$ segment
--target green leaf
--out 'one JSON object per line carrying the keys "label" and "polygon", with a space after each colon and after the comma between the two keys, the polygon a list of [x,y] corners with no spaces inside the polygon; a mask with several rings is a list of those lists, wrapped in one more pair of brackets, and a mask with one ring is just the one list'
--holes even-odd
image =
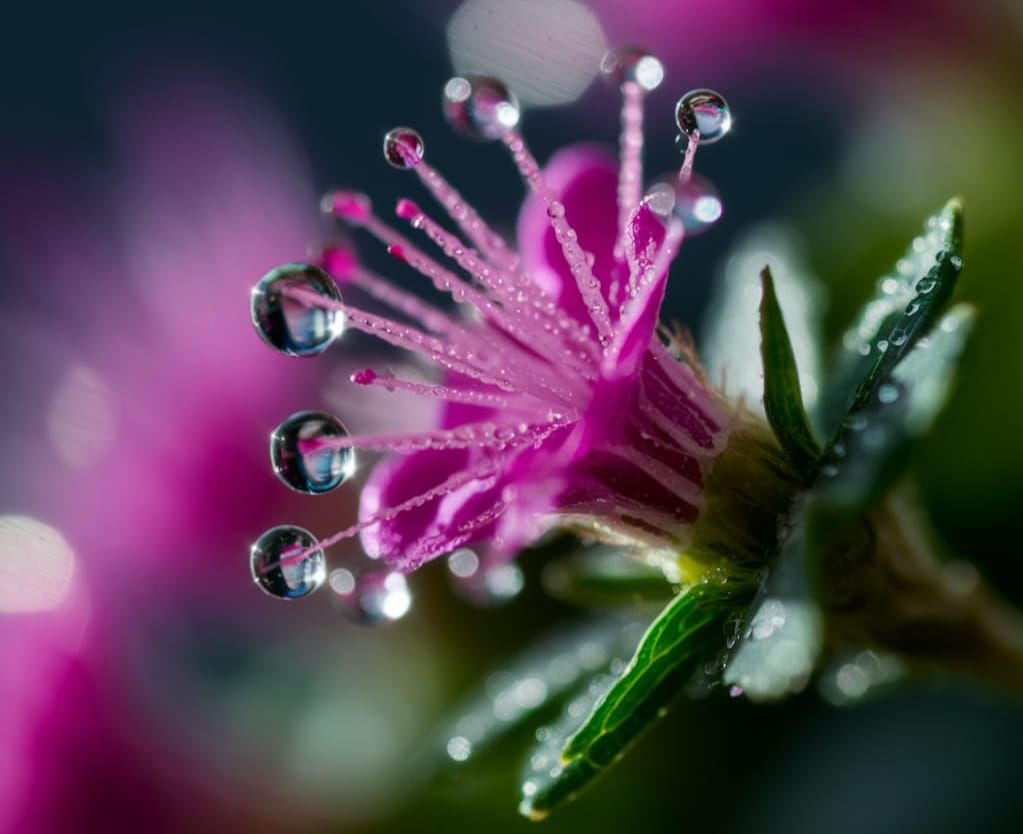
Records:
{"label": "green leaf", "polygon": [[[949,311],[891,372],[868,403],[846,420],[822,463],[819,478],[794,513],[747,622],[744,636],[725,669],[724,683],[741,687],[752,701],[770,701],[801,690],[812,675],[822,644],[822,619],[816,589],[818,575],[826,547],[836,544],[863,510],[884,492],[906,460],[910,446],[926,432],[947,398],[956,364],[970,330],[975,313],[968,305],[960,305]],[[857,679],[866,673],[860,668],[850,668],[847,673]]]}
{"label": "green leaf", "polygon": [[809,680],[817,660],[823,640],[823,619],[817,599],[816,578],[823,548],[818,526],[819,505],[810,500],[794,513],[791,523],[780,545],[778,554],[750,611],[741,640],[728,663],[723,678],[724,683],[740,687],[749,699],[755,701],[770,701],[801,691]]}
{"label": "green leaf", "polygon": [[650,565],[635,556],[607,546],[596,545],[567,557],[552,561],[545,567],[542,576],[543,586],[550,595],[565,602],[586,607],[609,607],[632,606],[648,603],[664,603],[673,597],[676,589],[667,579],[660,568]]}
{"label": "green leaf", "polygon": [[720,273],[712,284],[713,293],[704,322],[700,354],[709,377],[734,399],[744,398],[747,408],[758,410],[763,400],[764,388],[762,369],[759,361],[760,335],[758,324],[761,291],[760,270],[768,264],[774,278],[776,294],[784,311],[788,334],[799,370],[803,401],[811,411],[816,402],[821,374],[820,328],[825,297],[823,287],[808,270],[798,237],[779,225],[766,225],[757,228],[743,238],[730,253]]}
{"label": "green leaf", "polygon": [[843,422],[820,467],[820,480],[815,489],[832,507],[851,514],[863,509],[879,496],[907,462],[914,443],[925,434],[945,403],[954,378],[954,371],[975,319],[975,310],[969,305],[962,304],[950,310],[924,338],[919,339],[906,357],[875,390],[865,405]]}
{"label": "green leaf", "polygon": [[848,414],[864,407],[879,386],[937,318],[950,297],[962,267],[963,213],[960,201],[953,199],[936,215],[928,219],[923,234],[915,239],[891,272],[880,279],[874,296],[864,307],[856,323],[845,333],[836,369],[823,397],[820,421],[830,435]]}
{"label": "green leaf", "polygon": [[760,310],[761,354],[764,373],[764,406],[769,421],[788,459],[798,471],[805,473],[810,471],[820,452],[819,448],[812,435],[804,408],[798,371],[787,329],[775,292],[774,282],[769,266],[761,271],[762,295]]}
{"label": "green leaf", "polygon": [[488,675],[487,683],[452,711],[451,718],[443,723],[432,745],[434,754],[460,764],[479,755],[543,710],[555,706],[575,687],[616,663],[623,663],[633,652],[649,620],[633,618],[602,617],[591,619],[549,636]]}
{"label": "green leaf", "polygon": [[577,793],[618,758],[665,709],[700,667],[724,646],[724,627],[728,618],[747,604],[753,588],[706,584],[692,588],[668,604],[644,635],[634,656],[619,677],[596,682],[597,698],[586,718],[560,749],[560,755],[552,761],[552,753],[583,715],[594,697],[592,692],[570,705],[565,721],[542,739],[542,747],[531,756],[520,811],[531,819],[541,819]]}

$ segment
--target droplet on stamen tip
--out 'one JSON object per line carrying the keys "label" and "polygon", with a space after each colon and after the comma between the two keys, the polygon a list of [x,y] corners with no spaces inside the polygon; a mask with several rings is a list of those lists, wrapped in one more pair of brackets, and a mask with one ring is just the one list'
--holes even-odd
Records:
{"label": "droplet on stamen tip", "polygon": [[517,99],[501,81],[484,76],[452,77],[445,85],[443,93],[443,111],[446,119],[458,133],[473,139],[486,141],[499,139],[506,129],[514,128],[519,122],[521,110]]}
{"label": "droplet on stamen tip", "polygon": [[319,588],[326,578],[326,564],[322,549],[309,550],[317,546],[317,541],[307,530],[293,525],[281,525],[268,530],[252,546],[250,553],[250,569],[254,582],[268,595],[280,599],[296,599],[306,596]]}
{"label": "droplet on stamen tip", "polygon": [[[263,341],[284,354],[295,356],[312,356],[323,352],[342,333],[344,326],[344,315],[340,307],[342,299],[336,283],[325,271],[313,265],[292,263],[273,269],[263,277],[252,291],[250,309],[252,322]],[[323,306],[317,305],[317,298],[323,298]]]}
{"label": "droplet on stamen tip", "polygon": [[659,59],[644,48],[636,46],[622,46],[608,50],[601,61],[600,70],[604,78],[620,87],[627,83],[634,83],[646,91],[652,91],[660,85],[664,77],[664,67]]}
{"label": "droplet on stamen tip", "polygon": [[364,625],[376,625],[399,620],[410,611],[412,598],[405,575],[398,571],[386,569],[370,569],[359,573],[343,567],[331,572],[329,583],[336,596],[342,614],[352,622]]}
{"label": "droplet on stamen tip", "polygon": [[339,189],[324,194],[320,202],[320,209],[325,214],[342,219],[355,224],[362,224],[368,220],[372,212],[372,207],[370,199],[365,193],[346,189]]}
{"label": "droplet on stamen tip", "polygon": [[677,125],[682,134],[683,148],[689,139],[698,133],[697,145],[705,145],[713,143],[724,137],[731,130],[732,119],[729,106],[721,95],[709,89],[695,89],[683,95],[676,104],[675,115]]}
{"label": "droplet on stamen tip", "polygon": [[336,282],[343,283],[353,279],[359,264],[356,254],[349,246],[331,244],[310,252],[310,260],[330,275]]}
{"label": "droplet on stamen tip", "polygon": [[425,153],[425,146],[422,138],[418,132],[408,127],[397,127],[388,132],[384,137],[383,146],[384,157],[389,164],[398,169],[409,169],[416,166],[423,160]]}
{"label": "droplet on stamen tip", "polygon": [[340,448],[330,442],[350,436],[348,430],[336,417],[320,411],[303,411],[290,416],[275,429],[270,438],[270,455],[274,471],[280,481],[293,490],[308,494],[323,494],[338,487],[354,474],[356,462],[354,450],[350,448]]}
{"label": "droplet on stamen tip", "polygon": [[372,369],[364,369],[352,373],[350,377],[350,381],[355,384],[362,385],[370,385],[378,378],[378,374]]}
{"label": "droplet on stamen tip", "polygon": [[649,208],[662,217],[667,217],[673,213],[683,224],[687,236],[693,236],[704,231],[721,218],[723,211],[723,204],[714,186],[708,180],[693,174],[689,179],[680,181],[676,175],[666,175],[662,180],[654,184],[647,193],[644,199]]}

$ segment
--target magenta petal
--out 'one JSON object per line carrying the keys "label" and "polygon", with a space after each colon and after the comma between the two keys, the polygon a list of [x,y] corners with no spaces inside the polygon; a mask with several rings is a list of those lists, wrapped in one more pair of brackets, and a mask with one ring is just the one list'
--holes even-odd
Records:
{"label": "magenta petal", "polygon": [[[595,257],[593,271],[603,282],[606,296],[610,278],[615,270],[614,248],[618,221],[617,196],[617,163],[605,150],[591,145],[575,145],[555,153],[544,169],[545,179],[565,206],[565,217],[577,233],[580,246]],[[519,246],[525,268],[543,288],[556,297],[560,307],[582,322],[590,321],[576,283],[550,225],[545,204],[536,194],[529,194],[519,214],[517,233]]]}
{"label": "magenta petal", "polygon": [[[403,457],[385,458],[375,467],[361,493],[359,511],[360,520],[368,520],[382,510],[399,504],[436,486],[467,465],[470,453],[466,450],[430,450]],[[362,531],[360,538],[365,551],[371,558],[383,558],[391,562],[399,562],[408,548],[427,533],[435,524],[442,499],[438,498],[402,513],[392,520],[373,524]]]}

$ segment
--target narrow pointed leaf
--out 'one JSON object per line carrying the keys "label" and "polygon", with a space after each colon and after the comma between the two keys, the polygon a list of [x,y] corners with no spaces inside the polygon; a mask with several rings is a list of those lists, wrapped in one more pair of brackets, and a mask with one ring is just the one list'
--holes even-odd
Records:
{"label": "narrow pointed leaf", "polygon": [[713,294],[704,322],[700,355],[708,375],[735,399],[742,398],[751,410],[761,409],[765,385],[759,361],[760,335],[758,324],[761,290],[760,271],[765,264],[770,267],[778,300],[785,313],[785,322],[798,369],[804,403],[808,411],[815,407],[821,376],[821,325],[825,294],[823,287],[809,271],[798,238],[783,227],[771,225],[755,229],[736,246],[713,283]]}
{"label": "narrow pointed leaf", "polygon": [[[697,670],[720,650],[725,643],[724,626],[729,616],[740,610],[748,603],[753,589],[707,584],[695,587],[672,600],[648,629],[631,661],[618,678],[610,682],[585,719],[561,748],[560,759],[550,767],[534,768],[525,781],[520,811],[531,818],[542,818],[560,804],[570,799],[621,755],[675,698]],[[551,744],[546,744],[541,754],[549,754]]]}
{"label": "narrow pointed leaf", "polygon": [[972,327],[976,312],[968,305],[959,305],[947,313],[927,335],[917,341],[913,349],[878,387],[861,409],[851,415],[843,422],[820,467],[820,480],[815,490],[826,497],[831,506],[844,508],[847,513],[858,511],[872,502],[893,479],[908,460],[913,444],[927,431],[945,403],[953,381],[955,368]]}
{"label": "narrow pointed leaf", "polygon": [[798,471],[808,473],[821,451],[812,435],[803,404],[799,375],[784,318],[776,296],[773,277],[768,266],[762,270],[762,297],[760,311],[761,352],[764,374],[764,406],[769,421],[782,447],[790,461]]}
{"label": "narrow pointed leaf", "polygon": [[938,318],[951,295],[962,267],[963,219],[962,205],[958,200],[951,200],[938,214],[928,219],[923,234],[915,239],[891,272],[880,279],[874,297],[865,305],[856,322],[844,335],[838,363],[822,402],[821,422],[832,432],[848,414],[864,407],[870,400],[877,388]]}

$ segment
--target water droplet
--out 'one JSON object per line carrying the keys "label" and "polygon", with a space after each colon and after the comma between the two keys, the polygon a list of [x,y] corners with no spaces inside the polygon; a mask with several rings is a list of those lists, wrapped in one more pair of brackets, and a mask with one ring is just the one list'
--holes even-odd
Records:
{"label": "water droplet", "polygon": [[877,395],[878,401],[883,404],[890,404],[895,402],[899,396],[899,389],[893,384],[887,383],[882,385],[878,388]]}
{"label": "water droplet", "polygon": [[281,525],[268,530],[253,545],[250,552],[250,567],[254,581],[268,595],[282,599],[293,599],[306,596],[320,587],[326,578],[326,567],[323,551],[319,549],[306,553],[309,549],[317,546],[317,542],[311,533],[297,526]]}
{"label": "water droplet", "polygon": [[338,487],[355,472],[355,454],[351,448],[339,448],[329,442],[350,436],[343,424],[334,416],[319,411],[304,411],[292,415],[282,422],[271,435],[270,444],[271,461],[276,475],[287,486],[296,491],[311,494],[325,493]]}
{"label": "water droplet", "polygon": [[470,740],[463,736],[454,736],[448,742],[446,748],[448,755],[453,761],[460,762],[466,761],[470,756],[472,752],[472,744]]}
{"label": "water droplet", "polygon": [[786,619],[785,607],[781,601],[776,599],[767,599],[762,604],[753,618],[750,625],[750,635],[753,640],[760,640],[769,637],[785,625]]}
{"label": "water droplet", "polygon": [[340,607],[345,617],[354,622],[366,625],[376,625],[401,619],[411,609],[412,599],[405,575],[401,572],[384,569],[370,569],[357,574],[346,568],[339,568],[331,573],[330,585],[340,603]]}
{"label": "water droplet", "polygon": [[460,548],[449,555],[447,559],[447,565],[451,574],[459,579],[466,579],[474,576],[479,567],[479,559],[475,552],[468,548]]}
{"label": "water droplet", "polygon": [[500,138],[504,130],[515,127],[518,123],[521,113],[519,104],[515,96],[498,80],[482,76],[452,77],[445,85],[443,95],[443,111],[448,122],[460,133],[471,138],[481,140],[494,140]]}
{"label": "water droplet", "polygon": [[483,575],[483,585],[492,602],[507,602],[519,594],[524,586],[524,577],[520,568],[515,563],[508,563],[488,569]]}
{"label": "water droplet", "polygon": [[[261,279],[251,293],[251,319],[262,339],[269,345],[286,354],[296,356],[311,356],[323,352],[342,331],[344,326],[344,314],[340,308],[341,296],[335,281],[320,268],[305,264],[286,264],[271,271]],[[317,306],[317,297],[323,297],[323,306]]]}
{"label": "water droplet", "polygon": [[710,144],[723,138],[730,130],[732,121],[730,110],[726,101],[720,94],[708,89],[697,89],[684,94],[676,104],[676,121],[679,128],[686,137],[692,137],[698,130],[699,136],[698,141],[700,145]]}
{"label": "water droplet", "polygon": [[652,91],[660,85],[664,77],[664,67],[660,60],[643,48],[635,46],[623,46],[608,50],[601,61],[600,70],[604,77],[620,87],[627,83],[634,83],[647,91]]}
{"label": "water droplet", "polygon": [[706,230],[722,216],[723,206],[720,198],[714,186],[704,178],[695,175],[684,181],[676,183],[674,213],[682,222],[688,236],[696,235]]}
{"label": "water droplet", "polygon": [[343,219],[349,222],[357,224],[363,223],[370,218],[372,210],[371,202],[368,196],[361,192],[343,189],[337,189],[326,194],[321,198],[320,205],[321,211],[325,214]]}
{"label": "water droplet", "polygon": [[383,143],[383,154],[389,164],[398,169],[409,169],[419,164],[425,156],[425,146],[422,138],[418,132],[408,127],[398,127],[391,130],[385,135]]}
{"label": "water droplet", "polygon": [[510,601],[520,593],[524,586],[524,576],[517,564],[511,562],[475,570],[471,574],[460,578],[454,589],[468,601],[480,606],[498,606]]}

